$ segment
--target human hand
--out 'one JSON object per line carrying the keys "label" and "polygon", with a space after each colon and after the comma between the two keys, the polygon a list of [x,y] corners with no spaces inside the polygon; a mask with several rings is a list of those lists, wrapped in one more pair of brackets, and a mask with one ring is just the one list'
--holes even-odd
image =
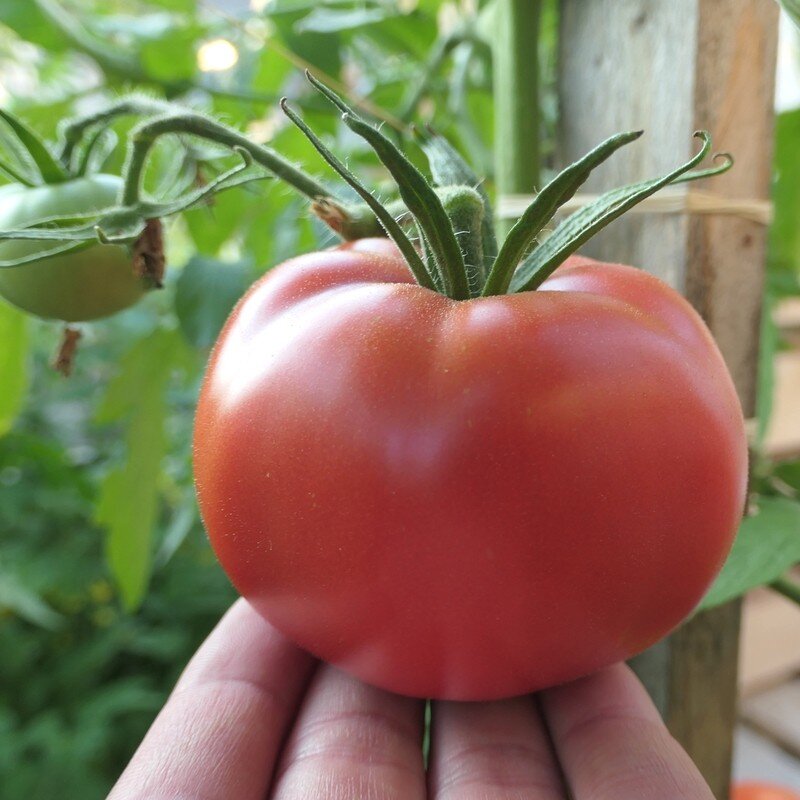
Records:
{"label": "human hand", "polygon": [[244,602],[238,600],[196,654],[109,797],[113,800],[406,800],[567,800],[589,800],[713,800],[713,796],[688,757],[666,730],[644,689],[626,666],[618,665],[578,681],[530,696],[486,703],[440,702],[433,703],[430,764],[426,774],[422,757],[423,703],[366,686],[334,668],[317,662],[286,640]]}

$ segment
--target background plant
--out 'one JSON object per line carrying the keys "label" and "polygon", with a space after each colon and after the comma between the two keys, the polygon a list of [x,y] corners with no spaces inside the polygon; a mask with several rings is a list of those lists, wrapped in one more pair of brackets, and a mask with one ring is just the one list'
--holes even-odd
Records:
{"label": "background plant", "polygon": [[[230,308],[253,279],[291,254],[333,244],[334,236],[307,213],[307,204],[275,181],[228,192],[168,223],[167,287],[120,315],[86,328],[78,369],[66,382],[48,367],[59,327],[29,318],[0,303],[0,611],[0,785],[9,796],[102,797],[132,751],[188,656],[234,596],[205,542],[194,504],[188,446],[199,378],[209,348]],[[311,147],[278,110],[278,99],[285,94],[317,132],[389,198],[387,175],[301,75],[308,66],[399,140],[408,121],[432,122],[470,161],[493,194],[492,2],[424,0],[260,0],[215,3],[190,0],[8,0],[0,5],[0,101],[48,139],[56,139],[58,120],[96,110],[132,90],[207,112],[319,173],[321,180],[334,183]],[[800,558],[800,465],[756,461],[757,515],[746,521],[735,558],[706,602],[721,602],[755,584],[772,581]],[[800,115],[792,111],[777,120],[775,219],[766,306],[799,291]],[[545,177],[551,165],[557,110],[554,83],[556,2],[543,3],[539,46],[541,151]],[[198,157],[197,181],[209,181],[223,164],[215,148],[166,138],[156,147],[144,181],[156,193],[175,179],[175,153],[187,148]],[[782,344],[765,314],[758,431],[763,437],[770,409],[772,352]],[[113,131],[121,141],[136,119],[117,119]],[[119,172],[124,148],[115,147],[107,169]],[[14,144],[2,135],[0,157]]]}

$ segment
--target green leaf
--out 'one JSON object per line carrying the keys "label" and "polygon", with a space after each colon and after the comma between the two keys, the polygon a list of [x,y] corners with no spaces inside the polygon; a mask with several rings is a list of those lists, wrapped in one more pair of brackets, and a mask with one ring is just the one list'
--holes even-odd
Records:
{"label": "green leaf", "polygon": [[397,61],[393,60],[391,70],[396,73],[398,61],[423,62],[439,34],[437,19],[438,8],[423,11],[420,4],[410,13],[389,16],[380,23],[368,26],[363,31],[363,38],[368,38],[380,46],[398,55]]}
{"label": "green leaf", "polygon": [[331,33],[359,28],[385,20],[389,14],[389,10],[385,8],[338,9],[316,7],[312,12],[295,23],[294,30],[298,33]]}
{"label": "green leaf", "polygon": [[0,302],[0,437],[8,432],[22,407],[27,392],[28,378],[27,354],[28,350],[28,331],[27,318],[24,314],[5,302]]}
{"label": "green leaf", "polygon": [[342,57],[339,34],[335,32],[321,33],[307,31],[303,33],[298,33],[293,26],[300,16],[291,14],[277,16],[271,15],[272,21],[279,36],[294,55],[315,66],[327,75],[338,76],[342,68]]}
{"label": "green leaf", "polygon": [[743,520],[732,550],[719,576],[701,603],[699,609],[711,608],[733,599],[758,586],[772,582],[800,560],[800,502],[787,499],[761,496],[758,501],[758,510],[756,514]]}
{"label": "green leaf", "polygon": [[148,76],[154,79],[170,82],[188,80],[194,76],[197,70],[195,46],[198,37],[203,31],[195,26],[172,27],[159,37],[144,42],[139,52],[142,65]]}
{"label": "green leaf", "polygon": [[52,609],[34,592],[26,588],[11,575],[0,573],[0,611],[9,611],[31,623],[46,629],[55,630],[60,627],[63,617]]}
{"label": "green leaf", "polygon": [[628,185],[605,193],[596,200],[568,217],[519,267],[511,283],[511,292],[534,290],[571,254],[611,222],[663,187],[679,182],[707,177],[726,171],[733,163],[731,157],[726,155],[726,162],[718,167],[696,172],[688,172],[705,158],[711,147],[710,135],[704,131],[699,131],[694,135],[704,141],[701,150],[692,158],[671,172],[659,178]]}
{"label": "green leaf", "polygon": [[190,14],[197,10],[197,0],[148,0],[149,5],[159,7],[169,11]]}
{"label": "green leaf", "polygon": [[266,94],[279,93],[285,81],[294,71],[292,64],[284,57],[274,49],[267,46],[257,54],[257,60],[253,71],[250,85],[255,92]]}
{"label": "green leaf", "polygon": [[43,15],[36,2],[22,2],[18,0],[10,2],[0,2],[0,22],[14,32],[22,39],[37,45],[50,54],[58,53],[68,48],[69,42],[59,30]]}
{"label": "green leaf", "polygon": [[240,235],[242,226],[247,218],[246,210],[252,195],[239,191],[217,195],[206,205],[197,206],[183,216],[192,239],[198,251],[205,254],[216,255],[222,246],[233,237]]}
{"label": "green leaf", "polygon": [[194,256],[183,269],[177,282],[175,297],[175,310],[183,332],[189,342],[195,347],[208,348],[214,343],[225,321],[236,303],[245,292],[253,276],[252,264],[248,261],[228,263],[202,256]]}
{"label": "green leaf", "polygon": [[37,168],[42,178],[45,183],[55,183],[63,181],[69,177],[60,163],[50,151],[45,143],[36,132],[30,128],[18,118],[6,110],[0,108],[0,116],[12,130]]}
{"label": "green leaf", "polygon": [[580,159],[563,170],[544,187],[509,231],[487,280],[483,294],[506,294],[515,269],[536,237],[564,203],[573,196],[580,186],[587,180],[593,169],[605,161],[620,148],[638,139],[644,131],[632,131],[618,134],[607,139]]}
{"label": "green leaf", "polygon": [[159,480],[162,460],[166,451],[166,441],[163,422],[166,412],[165,394],[170,373],[183,358],[183,346],[177,332],[161,329],[138,341],[124,359],[121,370],[109,384],[97,415],[101,423],[125,418],[127,425],[125,437],[127,456],[123,464],[109,472],[102,484],[96,512],[96,521],[107,529],[106,551],[108,563],[126,609],[135,610],[144,597],[151,569],[153,533],[159,512]]}

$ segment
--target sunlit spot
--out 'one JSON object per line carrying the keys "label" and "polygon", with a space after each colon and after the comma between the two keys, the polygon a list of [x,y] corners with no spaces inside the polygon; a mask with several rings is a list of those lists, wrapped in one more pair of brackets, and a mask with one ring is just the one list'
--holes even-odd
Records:
{"label": "sunlit spot", "polygon": [[205,42],[198,48],[197,59],[198,68],[204,72],[224,71],[233,67],[237,62],[239,57],[238,50],[229,40],[219,38]]}

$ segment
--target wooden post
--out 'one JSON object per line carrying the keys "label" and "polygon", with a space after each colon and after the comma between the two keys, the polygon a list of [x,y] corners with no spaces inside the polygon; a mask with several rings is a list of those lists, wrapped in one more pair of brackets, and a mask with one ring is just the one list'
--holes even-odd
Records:
{"label": "wooden post", "polygon": [[[736,164],[729,173],[707,181],[701,188],[730,197],[759,198],[768,197],[771,161],[773,91],[778,12],[773,0],[562,0],[560,95],[562,110],[561,160],[570,162],[614,131],[644,127],[644,138],[613,158],[593,175],[585,190],[594,192],[661,173],[684,160],[697,145],[690,135],[696,127],[711,130],[716,148],[734,153]],[[600,259],[626,261],[655,273],[686,294],[710,326],[729,365],[747,416],[754,412],[757,347],[766,235],[763,226],[734,217],[642,214],[620,220],[595,239],[584,251]],[[733,726],[735,719],[739,610],[735,604],[695,617],[672,636],[637,660],[638,668],[672,730],[693,757],[720,800],[728,800]]]}

